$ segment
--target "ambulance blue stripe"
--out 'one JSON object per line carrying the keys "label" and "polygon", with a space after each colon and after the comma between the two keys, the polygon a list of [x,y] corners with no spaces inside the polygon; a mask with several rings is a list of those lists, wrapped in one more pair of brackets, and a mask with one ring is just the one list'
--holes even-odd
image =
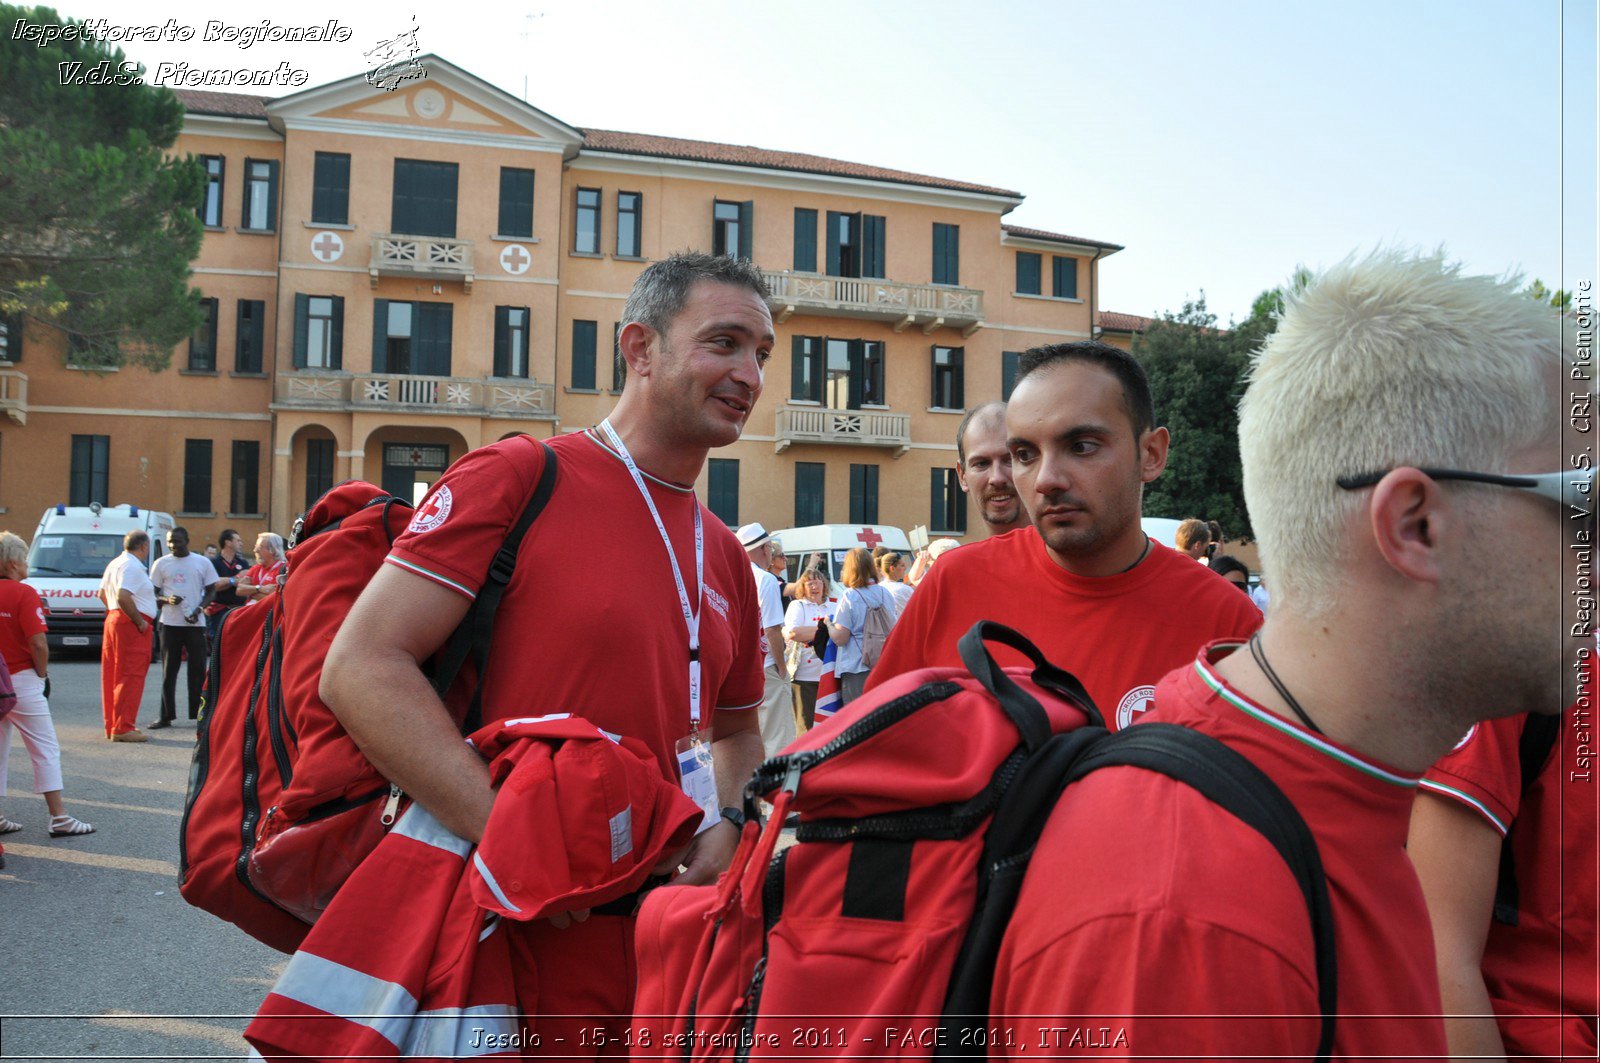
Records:
{"label": "ambulance blue stripe", "polygon": [[476,594],[464,585],[410,562],[401,559],[391,554],[385,558],[387,562],[449,587],[463,594],[470,600],[475,600]]}
{"label": "ambulance blue stripe", "polygon": [[1509,826],[1504,823],[1481,801],[1466,792],[1430,779],[1424,779],[1420,785],[1423,789],[1461,801],[1480,813],[1491,823],[1503,837],[1508,834]]}

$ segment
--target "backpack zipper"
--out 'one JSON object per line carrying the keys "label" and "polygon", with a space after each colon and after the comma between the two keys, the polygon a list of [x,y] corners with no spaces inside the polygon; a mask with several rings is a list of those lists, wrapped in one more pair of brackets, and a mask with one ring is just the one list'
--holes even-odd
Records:
{"label": "backpack zipper", "polygon": [[763,887],[763,922],[762,953],[755,966],[744,999],[744,1015],[734,1061],[742,1063],[748,1059],[753,1043],[753,1037],[768,964],[768,952],[770,937],[782,913],[785,890],[785,871],[790,849],[786,849],[775,857],[770,866]]}
{"label": "backpack zipper", "polygon": [[249,878],[249,859],[254,847],[257,827],[261,816],[258,788],[260,770],[256,750],[259,737],[256,728],[255,711],[260,696],[266,662],[274,629],[272,617],[269,613],[256,660],[256,671],[244,719],[244,735],[242,755],[243,769],[242,791],[243,807],[240,830],[241,849],[235,863],[235,875],[253,894],[270,903],[274,903],[255,887]]}
{"label": "backpack zipper", "polygon": [[292,779],[292,767],[285,738],[283,733],[286,719],[282,703],[281,670],[283,651],[283,630],[279,626],[273,633],[271,641],[269,674],[266,701],[268,720],[268,733],[283,789],[288,789]]}

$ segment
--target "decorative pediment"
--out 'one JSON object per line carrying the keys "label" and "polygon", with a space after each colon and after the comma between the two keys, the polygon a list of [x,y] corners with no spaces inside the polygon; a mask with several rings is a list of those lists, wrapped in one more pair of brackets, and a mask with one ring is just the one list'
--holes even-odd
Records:
{"label": "decorative pediment", "polygon": [[578,130],[431,53],[409,60],[411,75],[402,82],[400,78],[357,75],[275,100],[267,105],[269,120],[276,129],[299,128],[371,133],[374,126],[392,126],[397,135],[420,135],[434,138],[458,135],[470,140],[543,141],[548,149],[571,155],[582,145],[583,134]]}

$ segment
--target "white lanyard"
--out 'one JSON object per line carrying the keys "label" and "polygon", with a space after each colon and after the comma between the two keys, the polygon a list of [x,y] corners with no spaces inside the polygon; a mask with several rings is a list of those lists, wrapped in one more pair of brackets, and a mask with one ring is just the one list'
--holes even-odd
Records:
{"label": "white lanyard", "polygon": [[627,468],[647,506],[666,549],[688,634],[689,660],[689,685],[691,732],[698,732],[700,721],[701,681],[699,633],[704,583],[703,572],[704,552],[702,519],[697,499],[694,506],[695,550],[697,601],[692,609],[672,542],[646,484],[628,450],[607,419],[599,425]]}

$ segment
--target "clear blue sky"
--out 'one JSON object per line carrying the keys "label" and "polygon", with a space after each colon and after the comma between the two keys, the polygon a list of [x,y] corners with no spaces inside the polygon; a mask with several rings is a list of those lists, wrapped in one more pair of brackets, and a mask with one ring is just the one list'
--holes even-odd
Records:
{"label": "clear blue sky", "polygon": [[141,3],[82,0],[58,9],[65,15],[144,23],[172,17],[198,30],[196,44],[128,45],[128,55],[149,65],[180,58],[200,66],[272,67],[283,59],[310,72],[312,86],[365,70],[364,51],[417,23],[419,45],[521,97],[573,125],[657,133],[803,151],[1019,189],[1028,197],[1009,222],[1122,243],[1128,249],[1103,262],[1101,308],[1143,314],[1174,309],[1203,290],[1218,317],[1243,316],[1256,293],[1282,281],[1297,264],[1324,265],[1379,242],[1444,247],[1477,272],[1519,270],[1566,288],[1596,274],[1596,5],[1594,0],[1487,0],[1286,4],[1279,0],[979,3],[932,0],[774,2],[606,0],[527,0],[523,3],[281,3],[254,10],[280,23],[317,22],[334,12],[355,33],[347,44],[235,45],[197,41],[207,19],[244,20],[212,3]]}

